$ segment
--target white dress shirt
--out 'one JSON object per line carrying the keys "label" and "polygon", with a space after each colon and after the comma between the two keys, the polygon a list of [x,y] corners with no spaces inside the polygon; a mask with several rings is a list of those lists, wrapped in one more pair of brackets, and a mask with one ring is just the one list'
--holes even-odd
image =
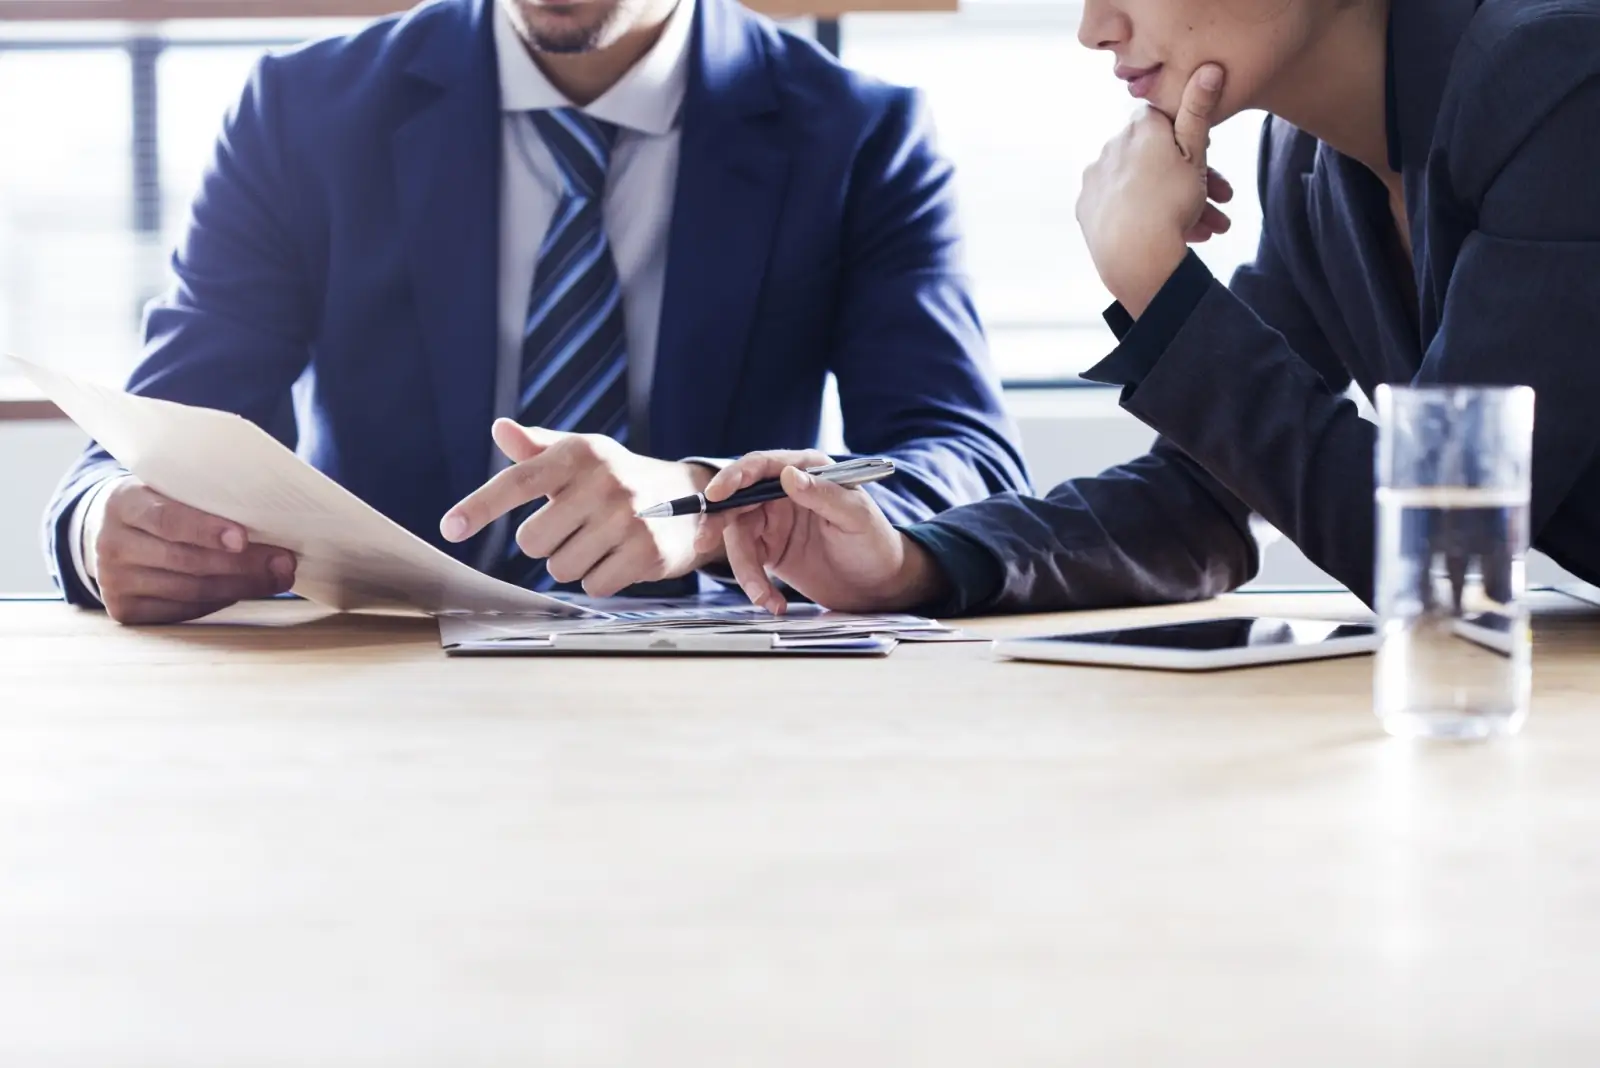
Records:
{"label": "white dress shirt", "polygon": [[[621,283],[629,360],[630,448],[637,453],[648,449],[648,414],[666,274],[669,231],[675,197],[680,147],[680,114],[686,89],[694,0],[680,0],[656,44],[616,85],[582,111],[621,128],[610,165],[603,207],[605,226]],[[500,375],[496,411],[513,418],[526,317],[540,248],[564,188],[554,159],[526,113],[574,106],[553,86],[529,55],[507,12],[507,0],[495,5],[495,34],[503,115],[503,169],[501,187],[500,316]]]}
{"label": "white dress shirt", "polygon": [[[695,0],[680,0],[653,48],[609,90],[582,111],[620,127],[604,193],[603,217],[621,284],[629,361],[630,449],[648,451],[648,416],[664,290],[670,228],[678,174],[682,102],[686,91]],[[506,0],[496,0],[493,25],[502,111],[502,159],[495,413],[515,419],[525,324],[540,249],[564,188],[555,159],[530,120],[528,112],[575,106],[548,80],[525,47],[509,15]],[[75,509],[69,532],[73,562],[86,588],[98,596],[98,560],[93,548],[113,478],[90,491]],[[506,535],[501,522],[487,540],[480,565],[499,560]],[[507,460],[494,450],[489,476],[506,466]]]}

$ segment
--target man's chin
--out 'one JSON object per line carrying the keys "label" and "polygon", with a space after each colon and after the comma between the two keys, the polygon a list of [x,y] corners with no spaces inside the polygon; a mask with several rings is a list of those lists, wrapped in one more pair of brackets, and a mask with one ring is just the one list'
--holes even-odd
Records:
{"label": "man's chin", "polygon": [[594,51],[604,46],[610,19],[605,11],[597,10],[596,4],[525,5],[522,11],[529,44],[539,52],[558,54],[578,54]]}
{"label": "man's chin", "polygon": [[587,53],[599,50],[599,32],[585,32],[554,34],[533,32],[528,43],[538,53],[557,55],[574,55]]}

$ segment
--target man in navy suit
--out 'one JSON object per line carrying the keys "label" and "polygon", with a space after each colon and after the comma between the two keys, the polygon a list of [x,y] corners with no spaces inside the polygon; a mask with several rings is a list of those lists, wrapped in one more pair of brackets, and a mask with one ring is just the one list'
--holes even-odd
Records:
{"label": "man in navy suit", "polygon": [[[439,0],[359,33],[262,60],[226,125],[174,262],[178,285],[147,313],[145,354],[130,391],[239,413],[274,431],[320,469],[405,527],[481,569],[535,589],[575,583],[599,596],[658,579],[688,582],[721,555],[695,552],[695,521],[638,521],[636,507],[703,489],[723,457],[816,441],[825,376],[836,375],[851,449],[894,457],[901,474],[868,491],[899,522],[915,522],[951,506],[1026,486],[1026,475],[960,270],[949,166],[936,155],[916,96],[845,71],[814,47],[727,0]],[[174,622],[292,586],[295,559],[229,523],[163,499],[93,446],[64,481],[47,516],[48,553],[65,596],[127,622]]]}

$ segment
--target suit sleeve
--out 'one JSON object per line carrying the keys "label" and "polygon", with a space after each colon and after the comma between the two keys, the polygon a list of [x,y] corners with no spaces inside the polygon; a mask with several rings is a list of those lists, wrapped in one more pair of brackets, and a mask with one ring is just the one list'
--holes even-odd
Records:
{"label": "suit sleeve", "polygon": [[[285,439],[293,437],[290,389],[307,365],[315,304],[289,224],[294,202],[277,136],[276,59],[263,59],[226,121],[192,208],[187,231],[173,259],[175,286],[146,310],[142,359],[126,386],[129,392],[241,414]],[[69,534],[76,505],[100,482],[126,472],[111,456],[93,442],[59,485],[45,516],[46,557],[53,576],[68,601],[88,607],[99,604],[73,565]]]}
{"label": "suit sleeve", "polygon": [[[1011,493],[907,528],[905,532],[932,554],[955,591],[950,601],[927,609],[945,616],[1000,611],[1098,608],[1197,600],[1223,593],[1251,579],[1260,566],[1250,507],[1170,437],[1161,437],[1147,455],[1093,477],[1070,480],[1040,499]],[[1236,272],[1233,287],[1265,335],[1293,339],[1317,365],[1301,364],[1329,396],[1347,387],[1350,380],[1299,294],[1270,229],[1264,229],[1255,261]],[[1152,337],[1182,329],[1214,282],[1197,257],[1186,262],[1137,324],[1114,304],[1105,317],[1123,343],[1086,377],[1115,381],[1116,368],[1137,367]],[[1271,153],[1270,124],[1264,129],[1259,182],[1265,190]],[[1180,398],[1208,419],[1207,402]]]}
{"label": "suit sleeve", "polygon": [[1003,409],[999,382],[963,275],[951,167],[935,150],[924,110],[917,95],[897,90],[858,152],[846,210],[841,297],[833,331],[830,366],[837,379],[848,447],[851,455],[884,455],[896,460],[898,475],[870,489],[893,522],[913,522],[950,507],[1030,486],[1015,427]]}
{"label": "suit sleeve", "polygon": [[[1600,429],[1592,414],[1600,399],[1600,363],[1592,359],[1593,339],[1600,334],[1600,303],[1594,300],[1594,279],[1600,276],[1600,188],[1587,178],[1593,146],[1600,137],[1600,83],[1590,81],[1549,110],[1493,173],[1476,202],[1477,224],[1460,249],[1443,299],[1440,321],[1415,379],[1416,383],[1525,384],[1535,389],[1539,409],[1534,438],[1531,528],[1537,536],[1595,455]],[[1211,282],[1183,325],[1141,372],[1131,360],[1124,406],[1184,449],[1241,499],[1295,541],[1305,554],[1371,604],[1374,585],[1374,451],[1377,430],[1336,394],[1283,335],[1271,329],[1240,296]]]}

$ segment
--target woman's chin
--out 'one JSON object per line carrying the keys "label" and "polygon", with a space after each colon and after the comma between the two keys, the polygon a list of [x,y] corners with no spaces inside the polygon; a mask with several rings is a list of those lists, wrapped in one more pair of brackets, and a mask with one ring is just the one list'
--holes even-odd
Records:
{"label": "woman's chin", "polygon": [[[1179,82],[1174,79],[1162,78],[1162,84],[1145,100],[1146,104],[1175,123],[1181,110],[1184,92],[1188,81]],[[1209,121],[1212,127],[1219,126],[1241,112],[1249,110],[1251,105],[1225,85],[1222,96]]]}
{"label": "woman's chin", "polygon": [[[1213,129],[1222,125],[1247,108],[1233,106],[1230,101],[1224,100],[1212,114],[1209,124]],[[1175,124],[1180,110],[1180,103],[1174,102],[1168,106],[1152,101],[1147,101],[1150,107],[1163,115]]]}

